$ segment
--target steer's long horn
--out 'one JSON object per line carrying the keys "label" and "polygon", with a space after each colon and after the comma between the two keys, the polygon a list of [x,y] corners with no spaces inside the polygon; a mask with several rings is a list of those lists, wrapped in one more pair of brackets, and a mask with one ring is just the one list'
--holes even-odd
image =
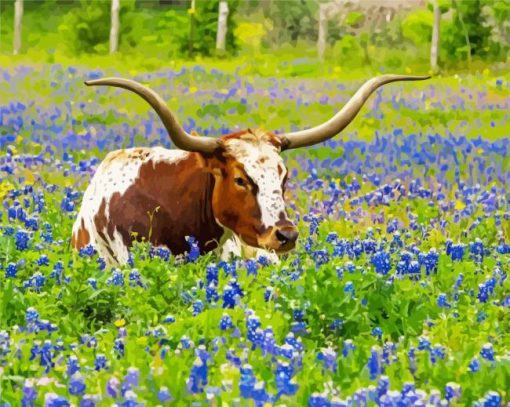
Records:
{"label": "steer's long horn", "polygon": [[123,88],[131,91],[137,94],[147,101],[156,112],[162,121],[174,145],[182,150],[205,153],[214,151],[218,146],[215,139],[203,137],[192,136],[185,131],[179,123],[176,117],[168,107],[162,98],[155,92],[151,89],[135,81],[121,78],[103,78],[95,80],[85,81],[85,84],[89,86],[100,86],[105,85]]}
{"label": "steer's long horn", "polygon": [[282,145],[282,149],[292,149],[300,147],[310,146],[327,140],[340,133],[355,117],[370,95],[379,87],[385,84],[396,81],[411,81],[428,79],[430,76],[385,75],[373,78],[364,83],[342,109],[333,117],[324,123],[315,127],[305,130],[280,135],[283,141]]}

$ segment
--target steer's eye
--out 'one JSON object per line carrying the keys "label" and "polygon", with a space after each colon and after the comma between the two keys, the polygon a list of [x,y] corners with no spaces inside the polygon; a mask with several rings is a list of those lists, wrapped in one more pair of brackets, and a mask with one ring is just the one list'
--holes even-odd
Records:
{"label": "steer's eye", "polygon": [[246,183],[244,179],[240,177],[236,177],[235,179],[234,177],[234,182],[238,185],[244,187],[246,186]]}

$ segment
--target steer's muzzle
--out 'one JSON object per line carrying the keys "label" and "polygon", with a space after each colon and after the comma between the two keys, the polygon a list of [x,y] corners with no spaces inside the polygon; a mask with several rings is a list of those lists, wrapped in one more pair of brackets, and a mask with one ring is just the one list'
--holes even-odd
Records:
{"label": "steer's muzzle", "polygon": [[297,229],[293,226],[286,226],[282,228],[275,228],[275,236],[283,249],[287,250],[292,249],[295,245],[296,241],[298,237],[298,233]]}
{"label": "steer's muzzle", "polygon": [[295,247],[298,236],[297,229],[290,221],[286,220],[284,221],[280,221],[274,226],[267,229],[259,239],[259,245],[266,249],[273,250],[278,253],[284,253],[290,251]]}

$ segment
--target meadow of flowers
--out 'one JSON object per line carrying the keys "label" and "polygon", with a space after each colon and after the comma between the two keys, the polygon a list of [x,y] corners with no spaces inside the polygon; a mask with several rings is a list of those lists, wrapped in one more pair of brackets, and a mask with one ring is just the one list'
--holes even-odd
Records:
{"label": "meadow of flowers", "polygon": [[82,80],[115,74],[133,77],[156,88],[177,112],[186,129],[211,137],[254,126],[280,131],[315,125],[335,113],[362,81],[278,78],[249,78],[201,66],[145,74],[49,65],[0,68],[0,200],[0,406],[92,406],[219,405],[398,406],[453,405],[510,406],[510,180],[510,81],[486,72],[476,76],[434,79],[422,83],[389,85],[377,92],[345,133],[321,146],[287,153],[290,176],[287,192],[288,211],[297,221],[301,234],[298,248],[275,266],[264,259],[221,261],[212,254],[199,257],[193,239],[185,264],[177,264],[169,251],[140,244],[133,249],[129,266],[109,269],[90,246],[77,253],[70,248],[70,231],[85,188],[105,152],[124,146],[170,145],[158,119],[141,100],[121,90],[84,87]]}

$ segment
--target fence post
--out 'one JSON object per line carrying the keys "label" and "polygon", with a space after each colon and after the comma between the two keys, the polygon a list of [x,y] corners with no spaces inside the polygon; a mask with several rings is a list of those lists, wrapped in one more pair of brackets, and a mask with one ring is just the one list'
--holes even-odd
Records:
{"label": "fence post", "polygon": [[440,36],[440,28],[441,12],[438,4],[438,0],[433,0],[433,10],[434,16],[431,46],[430,62],[432,71],[435,72],[438,70],[438,63]]}
{"label": "fence post", "polygon": [[110,54],[114,54],[118,49],[119,35],[119,24],[120,26],[119,17],[119,11],[120,7],[119,0],[111,0],[111,18],[110,41],[110,51],[109,49]]}
{"label": "fence post", "polygon": [[229,11],[228,4],[226,0],[220,0],[219,4],[218,17],[218,22],[216,44],[216,50],[223,52],[226,50],[226,37],[228,28],[227,23]]}
{"label": "fence post", "polygon": [[23,6],[23,0],[16,0],[15,3],[14,29],[13,52],[14,56],[15,55],[19,54],[21,50],[22,40],[22,28]]}
{"label": "fence post", "polygon": [[328,28],[327,23],[327,4],[321,3],[319,6],[319,23],[317,47],[319,60],[322,61],[324,60],[327,38],[327,32]]}

